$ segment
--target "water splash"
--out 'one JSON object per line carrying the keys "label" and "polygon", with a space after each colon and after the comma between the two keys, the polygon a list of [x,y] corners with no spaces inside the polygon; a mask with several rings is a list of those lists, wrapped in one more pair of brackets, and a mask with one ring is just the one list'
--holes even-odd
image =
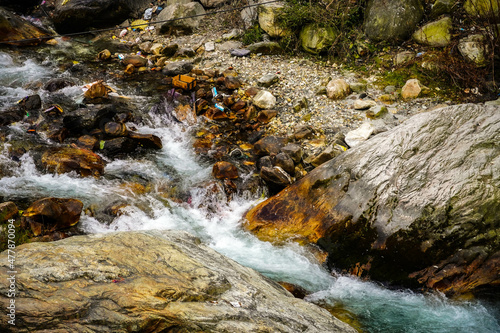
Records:
{"label": "water splash", "polygon": [[39,65],[34,61],[30,59],[26,60],[21,63],[17,63],[9,54],[0,51],[0,108],[14,103],[24,97],[32,94],[36,91],[25,87],[28,83],[49,78],[52,73],[50,69]]}

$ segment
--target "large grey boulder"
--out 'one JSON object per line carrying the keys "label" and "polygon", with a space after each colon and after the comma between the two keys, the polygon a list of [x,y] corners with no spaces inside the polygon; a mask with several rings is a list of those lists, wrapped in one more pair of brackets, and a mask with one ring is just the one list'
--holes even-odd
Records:
{"label": "large grey boulder", "polygon": [[300,241],[315,242],[329,252],[328,265],[360,275],[369,275],[372,279],[441,290],[449,294],[462,293],[495,286],[500,283],[500,244],[499,240],[500,218],[500,107],[466,104],[415,115],[394,129],[377,135],[320,166],[276,196],[260,204],[247,214],[247,228],[253,231],[262,239],[282,241],[290,237]]}
{"label": "large grey boulder", "polygon": [[[188,34],[193,32],[199,26],[202,16],[197,16],[207,13],[200,3],[196,2],[191,2],[186,4],[172,4],[163,9],[158,15],[155,21],[162,21],[162,23],[158,23],[157,27],[161,33],[168,34],[176,32],[179,32]],[[187,19],[177,20],[180,18],[191,16],[196,16]]]}
{"label": "large grey boulder", "polygon": [[69,1],[55,1],[56,7],[51,18],[58,33],[68,33],[84,31],[92,27],[95,28],[112,27],[117,24],[121,23],[130,17],[142,16],[144,9],[148,7],[150,0],[73,0]]}
{"label": "large grey boulder", "polygon": [[[280,286],[251,269],[242,266],[200,243],[198,239],[182,231],[145,231],[141,232],[126,232],[72,237],[57,242],[24,244],[16,248],[16,284],[18,288],[15,299],[16,328],[18,332],[223,332],[357,332],[352,328],[331,316],[329,312],[315,305],[296,298]],[[5,310],[12,298],[6,297],[9,289],[7,250],[0,254],[0,272],[3,277],[0,281],[0,304]],[[11,330],[7,314],[0,317],[0,330],[5,333]]]}
{"label": "large grey boulder", "polygon": [[375,41],[388,41],[392,42],[399,41],[403,41],[409,38],[411,34],[415,29],[422,18],[424,13],[422,2],[419,0],[370,0],[366,12],[364,25],[364,29],[366,36]]}

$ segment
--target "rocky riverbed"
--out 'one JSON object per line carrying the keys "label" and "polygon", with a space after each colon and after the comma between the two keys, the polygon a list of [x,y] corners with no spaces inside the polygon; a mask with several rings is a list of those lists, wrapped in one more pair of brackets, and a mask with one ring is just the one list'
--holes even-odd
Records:
{"label": "rocky riverbed", "polygon": [[[201,237],[201,241],[278,281],[299,298],[306,296],[357,327],[390,330],[398,325],[363,317],[364,310],[353,306],[352,300],[361,301],[360,295],[347,295],[345,303],[334,296],[338,291],[330,273],[355,275],[406,286],[433,288],[453,294],[488,291],[498,284],[498,220],[492,213],[498,206],[496,163],[499,148],[491,138],[498,132],[497,105],[486,108],[489,117],[485,121],[482,106],[453,106],[456,102],[442,98],[438,89],[430,89],[414,79],[399,87],[376,85],[376,73],[369,75],[346,70],[342,64],[306,54],[283,54],[277,43],[265,36],[262,41],[246,46],[239,41],[242,31],[233,28],[223,16],[209,16],[199,20],[187,35],[176,32],[179,26],[165,27],[159,23],[161,11],[155,12],[149,20],[135,21],[143,13],[135,14],[115,29],[74,37],[56,37],[35,48],[4,48],[0,60],[6,69],[35,68],[33,78],[20,75],[12,81],[7,72],[6,91],[0,117],[0,139],[4,150],[0,158],[1,220],[15,220],[17,242],[52,241],[80,234],[143,229],[184,229]],[[462,179],[466,201],[443,183],[433,174],[453,174],[444,167],[455,167],[465,177],[473,164],[481,173],[481,178]],[[241,322],[203,323],[162,313],[163,319],[151,324],[166,328],[164,320],[182,321],[182,327],[237,327]],[[314,332],[317,328],[311,319],[321,313],[321,325],[333,322],[329,315],[311,306],[311,316],[298,323],[280,324],[284,331],[296,329],[294,324]],[[276,241],[276,246],[257,240],[241,228],[243,212],[265,197],[274,196],[249,212],[247,228],[264,240]],[[136,288],[118,274],[104,281],[113,293],[122,286]],[[484,326],[498,328],[495,315],[474,304],[471,317],[484,310],[487,314]],[[460,156],[450,155],[444,162],[431,158],[453,150],[455,140],[462,142]],[[420,198],[416,191],[425,186],[436,186],[438,198]],[[406,164],[393,164],[401,158],[411,160],[415,181],[406,177]],[[95,308],[83,300],[89,325],[96,324]],[[55,16],[74,5],[49,3]],[[101,288],[79,276],[68,284],[87,284],[92,291]],[[469,150],[480,155],[476,164],[463,163]],[[440,169],[421,176],[423,160]],[[465,137],[448,120],[460,121],[471,137]],[[80,325],[81,309],[74,309],[70,325]],[[477,198],[476,188],[485,188],[492,198]],[[95,242],[99,237],[75,237],[74,242]],[[412,221],[403,225],[406,207],[411,207]],[[240,318],[243,322],[252,321],[256,314],[250,311]],[[479,324],[474,319],[459,327],[466,330]],[[418,198],[422,205],[407,203],[405,197]],[[22,297],[31,297],[27,285],[22,284]],[[21,278],[44,280],[48,277],[23,275]],[[288,241],[293,239],[307,246],[300,249]],[[173,235],[180,244],[192,238]],[[217,290],[215,302],[227,301]],[[45,322],[25,329],[48,328]],[[427,327],[427,321],[404,324]],[[128,273],[132,280],[145,278],[139,274]],[[465,217],[454,227],[453,216]],[[426,304],[404,294],[424,309]],[[365,304],[371,314],[381,309]],[[27,244],[24,254],[39,245]],[[261,326],[273,330],[271,323],[262,321]],[[113,306],[111,317],[123,312]],[[115,322],[120,330],[127,318]],[[25,270],[31,258],[19,263]],[[401,262],[398,253],[404,253],[408,260]],[[477,129],[484,129],[484,136],[475,135]],[[443,151],[442,140],[452,147]],[[397,225],[389,233],[387,223]],[[95,268],[98,275],[107,268]],[[435,257],[419,260],[430,253]],[[172,237],[164,234],[154,240]],[[156,319],[157,308],[150,311]],[[58,29],[68,22],[59,21]],[[151,237],[143,233],[135,238]],[[22,315],[30,311],[20,307]]]}

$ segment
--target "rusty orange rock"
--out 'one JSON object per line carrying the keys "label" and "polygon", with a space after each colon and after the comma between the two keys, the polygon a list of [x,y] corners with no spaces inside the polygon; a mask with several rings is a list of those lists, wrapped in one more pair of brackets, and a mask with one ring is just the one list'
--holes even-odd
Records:
{"label": "rusty orange rock", "polygon": [[220,161],[214,164],[212,173],[215,178],[222,179],[237,179],[238,177],[238,171],[236,167],[232,164],[229,162],[224,161]]}
{"label": "rusty orange rock", "polygon": [[82,176],[101,176],[104,172],[104,162],[100,156],[87,149],[72,147],[64,147],[62,148],[52,149],[45,152],[42,156],[41,162],[43,166],[47,168],[49,172],[65,173],[75,171]]}
{"label": "rusty orange rock", "polygon": [[71,227],[78,223],[83,206],[83,204],[80,200],[59,198],[43,198],[33,203],[23,214],[23,216],[30,226],[34,235],[36,236]]}

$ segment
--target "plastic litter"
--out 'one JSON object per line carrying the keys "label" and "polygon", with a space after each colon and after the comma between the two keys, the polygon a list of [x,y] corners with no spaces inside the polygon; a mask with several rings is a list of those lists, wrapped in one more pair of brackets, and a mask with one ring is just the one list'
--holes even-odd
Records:
{"label": "plastic litter", "polygon": [[120,38],[124,37],[127,33],[128,31],[127,29],[123,29],[120,33],[119,36]]}
{"label": "plastic litter", "polygon": [[149,8],[145,10],[143,18],[145,20],[150,20],[152,17],[153,12],[153,8]]}
{"label": "plastic litter", "polygon": [[217,98],[218,94],[216,87],[212,87],[212,94],[214,98]]}
{"label": "plastic litter", "polygon": [[121,61],[122,60],[126,57],[122,54],[119,54],[118,57]]}
{"label": "plastic litter", "polygon": [[226,110],[224,108],[224,107],[217,103],[215,105],[216,108],[222,111]]}
{"label": "plastic litter", "polygon": [[58,112],[62,114],[63,113],[63,109],[60,105],[54,104],[52,105],[50,105],[52,106],[45,110],[44,109],[44,113],[54,112]]}

